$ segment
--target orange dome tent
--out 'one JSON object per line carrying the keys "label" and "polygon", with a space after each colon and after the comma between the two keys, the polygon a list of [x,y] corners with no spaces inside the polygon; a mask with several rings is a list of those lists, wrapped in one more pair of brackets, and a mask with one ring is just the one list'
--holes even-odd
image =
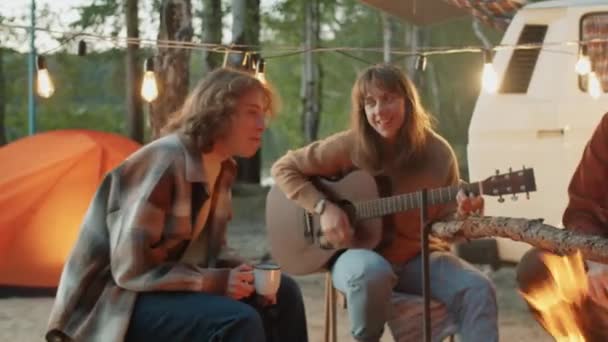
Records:
{"label": "orange dome tent", "polygon": [[86,130],[60,130],[42,133],[16,141],[0,148],[0,286],[57,287],[64,261],[68,255],[78,234],[80,225],[93,194],[106,172],[115,167],[129,155],[139,148],[139,144],[124,137],[108,133]]}

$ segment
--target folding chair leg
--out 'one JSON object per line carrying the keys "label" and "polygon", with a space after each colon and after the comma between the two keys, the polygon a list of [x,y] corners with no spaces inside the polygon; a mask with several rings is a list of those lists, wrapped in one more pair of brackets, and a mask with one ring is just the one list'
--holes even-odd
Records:
{"label": "folding chair leg", "polygon": [[325,282],[325,321],[324,342],[337,342],[336,312],[336,294],[333,285],[330,272],[327,272]]}

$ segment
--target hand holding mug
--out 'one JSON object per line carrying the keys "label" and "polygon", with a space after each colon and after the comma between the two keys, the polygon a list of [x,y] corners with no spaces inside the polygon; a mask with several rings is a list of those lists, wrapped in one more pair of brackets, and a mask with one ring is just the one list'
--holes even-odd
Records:
{"label": "hand holding mug", "polygon": [[254,280],[253,270],[252,266],[246,264],[242,264],[231,270],[229,276],[227,289],[226,294],[233,299],[238,300],[248,297],[255,291],[254,287],[252,284]]}

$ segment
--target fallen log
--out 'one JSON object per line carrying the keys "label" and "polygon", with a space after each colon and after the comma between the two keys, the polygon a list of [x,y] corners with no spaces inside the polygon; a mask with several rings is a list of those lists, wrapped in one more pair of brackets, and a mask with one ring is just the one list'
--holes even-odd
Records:
{"label": "fallen log", "polygon": [[493,237],[502,237],[527,243],[536,247],[561,255],[571,254],[579,250],[585,259],[601,262],[608,263],[608,238],[595,235],[588,235],[575,231],[562,229],[543,223],[543,219],[531,219],[485,216],[487,217],[470,217],[465,220],[459,221],[435,222],[431,228],[431,234],[448,241],[456,241],[464,239],[473,239]]}

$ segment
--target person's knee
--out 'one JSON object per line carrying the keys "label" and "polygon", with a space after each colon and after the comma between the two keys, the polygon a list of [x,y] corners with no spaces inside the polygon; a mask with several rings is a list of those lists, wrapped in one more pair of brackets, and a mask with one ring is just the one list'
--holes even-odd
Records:
{"label": "person's knee", "polygon": [[301,295],[301,291],[299,286],[294,279],[286,275],[281,275],[281,281],[280,286],[278,292],[279,297],[284,298],[290,301],[296,300],[300,300],[302,296]]}
{"label": "person's knee", "polygon": [[235,315],[233,330],[238,331],[239,336],[249,336],[253,342],[254,341],[263,340],[264,334],[264,327],[262,319],[259,313],[252,307],[248,305],[243,304]]}
{"label": "person's knee", "polygon": [[352,290],[363,290],[367,292],[372,292],[385,288],[392,289],[397,279],[389,263],[381,256],[374,252],[366,250],[351,250],[345,253],[349,253],[348,260],[342,260],[343,262],[340,266],[341,270],[339,276],[345,277],[346,285]]}
{"label": "person's knee", "polygon": [[528,290],[537,286],[546,280],[551,276],[548,269],[542,259],[542,255],[549,253],[547,252],[534,248],[526,253],[521,259],[517,266],[516,273],[516,277],[519,289],[523,292],[527,292]]}
{"label": "person's knee", "polygon": [[482,274],[479,274],[470,281],[470,285],[467,291],[469,295],[469,297],[474,299],[477,303],[476,305],[492,306],[496,306],[497,299],[496,298],[496,289],[494,285],[491,280]]}

